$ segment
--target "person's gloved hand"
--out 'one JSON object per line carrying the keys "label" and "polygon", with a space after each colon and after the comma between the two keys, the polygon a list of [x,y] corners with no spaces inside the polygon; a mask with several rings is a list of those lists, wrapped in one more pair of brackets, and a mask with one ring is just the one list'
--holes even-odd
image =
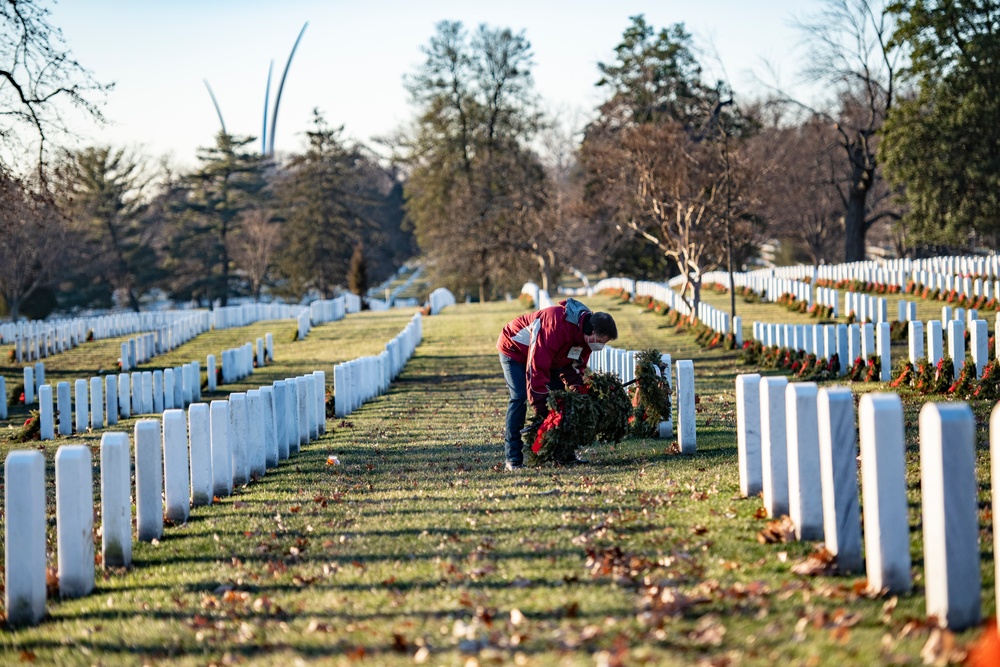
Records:
{"label": "person's gloved hand", "polygon": [[548,398],[547,394],[542,394],[529,390],[529,402],[537,415],[541,417],[548,415],[547,398]]}
{"label": "person's gloved hand", "polygon": [[569,389],[581,395],[587,395],[589,391],[588,387],[585,385],[572,385]]}

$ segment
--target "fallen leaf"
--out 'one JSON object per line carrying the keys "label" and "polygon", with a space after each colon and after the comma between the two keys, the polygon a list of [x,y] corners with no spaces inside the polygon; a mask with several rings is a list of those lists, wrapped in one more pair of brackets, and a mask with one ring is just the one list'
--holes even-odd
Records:
{"label": "fallen leaf", "polygon": [[758,541],[763,544],[791,542],[795,540],[795,529],[794,524],[788,515],[784,515],[778,519],[768,522],[763,530],[759,531],[757,535]]}
{"label": "fallen leaf", "polygon": [[836,570],[836,556],[827,550],[825,546],[819,545],[809,556],[796,562],[791,568],[792,573],[802,576],[825,576],[833,574]]}
{"label": "fallen leaf", "polygon": [[951,631],[941,628],[934,628],[920,653],[925,665],[945,665],[962,663],[966,657],[966,651],[956,644],[955,637]]}

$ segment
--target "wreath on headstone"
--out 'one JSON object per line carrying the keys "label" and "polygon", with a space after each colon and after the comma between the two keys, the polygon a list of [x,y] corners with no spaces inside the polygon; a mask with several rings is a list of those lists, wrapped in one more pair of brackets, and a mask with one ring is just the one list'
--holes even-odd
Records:
{"label": "wreath on headstone", "polygon": [[12,442],[23,443],[40,439],[40,420],[39,411],[35,410],[29,410],[29,416],[21,427],[15,430],[11,438]]}
{"label": "wreath on headstone", "polygon": [[591,444],[596,440],[611,443],[618,443],[627,435],[628,419],[632,409],[624,386],[616,375],[609,373],[588,373],[584,377],[584,391],[558,390],[550,392],[547,403],[549,413],[543,418],[535,418],[525,431],[526,441],[530,443],[529,465],[538,465],[547,461],[566,462],[573,459],[577,450]]}
{"label": "wreath on headstone", "polygon": [[659,422],[670,420],[671,410],[671,392],[667,366],[661,360],[660,350],[650,348],[640,352],[636,360],[636,387],[632,393],[633,411],[629,421],[633,435],[640,437],[652,437],[658,434]]}
{"label": "wreath on headstone", "polygon": [[619,377],[613,373],[601,372],[588,372],[585,376],[584,381],[587,388],[587,395],[592,399],[596,413],[596,438],[602,442],[611,443],[621,442],[628,433],[628,419],[632,412],[632,407],[625,389]]}

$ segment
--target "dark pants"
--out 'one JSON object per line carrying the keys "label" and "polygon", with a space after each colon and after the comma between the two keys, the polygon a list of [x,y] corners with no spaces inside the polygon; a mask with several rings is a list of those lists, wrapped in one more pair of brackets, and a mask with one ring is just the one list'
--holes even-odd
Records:
{"label": "dark pants", "polygon": [[509,400],[507,408],[505,430],[505,455],[506,461],[516,464],[523,463],[521,430],[524,425],[527,407],[526,365],[517,362],[500,353],[499,357],[504,376],[509,392]]}

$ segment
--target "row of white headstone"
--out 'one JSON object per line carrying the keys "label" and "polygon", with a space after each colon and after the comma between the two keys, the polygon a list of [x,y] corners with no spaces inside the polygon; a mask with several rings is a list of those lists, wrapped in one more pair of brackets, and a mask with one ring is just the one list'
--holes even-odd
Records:
{"label": "row of white headstone", "polygon": [[[161,413],[165,410],[181,408],[201,399],[200,362],[194,361],[180,366],[161,370],[132,372],[77,380],[72,385],[68,382],[58,382],[54,398],[52,385],[44,384],[38,389],[40,440],[54,440],[56,433],[56,419],[58,415],[58,434],[64,436],[85,432],[89,428],[94,430],[117,424],[119,418]],[[30,367],[25,369],[27,385]]]}
{"label": "row of white headstone", "polygon": [[[903,409],[898,394],[864,394],[860,400],[858,429],[855,425],[854,399],[849,387],[818,387],[813,383],[789,383],[785,377],[737,376],[736,387],[740,490],[746,498],[761,494],[769,517],[790,516],[798,540],[823,540],[841,572],[866,572],[868,589],[874,592],[906,593],[912,588]],[[921,499],[927,614],[958,631],[979,623],[981,617],[976,462],[976,420],[966,403],[925,403],[919,416]],[[992,477],[994,513],[1000,512],[1000,407],[996,407],[991,418]],[[860,431],[861,497],[864,507],[862,534],[857,478]],[[1000,527],[994,525],[994,540],[1000,546]]]}
{"label": "row of white headstone", "polygon": [[[161,419],[140,419],[134,427],[136,538],[142,542],[162,538],[165,518],[175,523],[186,523],[191,506],[210,505],[215,497],[230,496],[235,485],[248,484],[325,432],[325,372],[317,371],[309,375],[284,380],[244,393],[232,393],[227,400],[192,404],[187,412],[182,409],[165,409]],[[45,504],[45,461],[40,451],[20,450],[9,453],[5,465],[5,602],[10,625],[38,624],[44,614],[46,593]],[[95,583],[91,448],[83,445],[66,445],[59,448],[55,458],[57,553],[60,596],[66,598],[88,595]],[[127,432],[102,435],[100,463],[103,567],[130,567],[132,550],[132,504],[130,446]]]}
{"label": "row of white headstone", "polygon": [[[59,435],[70,435],[82,432],[88,428],[97,429],[116,424],[119,417],[126,418],[135,415],[158,414],[168,409],[181,408],[201,399],[201,374],[199,362],[193,361],[181,366],[160,370],[126,373],[90,378],[89,383],[84,379],[76,380],[72,387],[69,382],[60,382],[57,386],[54,406],[51,386],[45,385],[38,386],[40,436],[43,441],[55,439],[57,418]],[[223,360],[232,357],[235,369],[228,382],[238,381],[252,372],[253,366],[251,342],[223,353]],[[25,404],[34,403],[34,396],[29,394],[29,389],[44,381],[44,365],[24,368]],[[256,340],[257,364],[263,368],[268,358],[273,360],[274,340],[269,332],[265,337]],[[207,391],[216,391],[215,355],[207,355]],[[146,334],[136,347],[137,357],[152,348],[144,345],[152,340]],[[0,389],[6,397],[4,380],[0,376]],[[75,423],[73,418],[75,405]]]}
{"label": "row of white headstone", "polygon": [[[678,360],[676,366],[677,382],[673,383],[671,354],[661,354],[660,365],[665,368],[666,379],[672,390],[676,388],[672,404],[676,405],[678,430],[678,444],[682,453],[693,454],[697,451],[696,438],[696,410],[694,373],[693,362],[689,360]],[[601,351],[591,354],[587,367],[596,372],[606,372],[616,374],[623,383],[630,383],[635,380],[636,359],[639,352],[619,349],[606,346]],[[673,436],[673,419],[658,424],[657,435],[661,438],[668,438]],[[660,371],[658,367],[654,367],[654,371],[659,375]]]}
{"label": "row of white headstone", "polygon": [[666,304],[671,310],[679,312],[682,316],[691,316],[691,309],[687,302],[673,289],[669,283],[660,283],[649,281],[637,281],[633,279],[621,277],[613,277],[600,280],[593,287],[592,291],[597,293],[607,290],[624,290],[634,297],[639,296],[646,296]]}
{"label": "row of white headstone", "polygon": [[422,316],[418,311],[410,320],[403,330],[387,343],[384,350],[378,355],[361,357],[334,366],[335,415],[339,418],[346,417],[366,402],[388,391],[391,381],[397,377],[422,340]]}
{"label": "row of white headstone", "polygon": [[[837,353],[840,364],[840,375],[845,375],[853,360],[860,358],[865,359],[874,354],[880,358],[879,380],[885,382],[891,379],[891,351],[890,326],[886,321],[874,326],[870,323],[843,325],[800,325],[753,322],[753,337],[766,346],[815,354],[817,358],[828,359]],[[942,320],[931,320],[926,323],[926,353],[924,343],[924,322],[911,320],[908,324],[908,352],[911,365],[925,356],[932,365],[936,365],[945,354]],[[969,352],[976,367],[976,378],[981,377],[989,358],[989,334],[986,320],[975,319],[968,322],[970,338]],[[947,353],[954,365],[954,379],[960,374],[966,361],[966,322],[960,319],[947,320]],[[995,356],[1000,357],[1000,346],[996,346]]]}
{"label": "row of white headstone", "polygon": [[[999,276],[1000,257],[995,255],[988,257],[938,257],[915,260],[870,261],[820,266],[800,265],[733,274],[736,286],[748,286],[761,293],[772,280],[787,281],[801,284],[808,279],[808,284],[814,285],[820,280],[837,282],[854,280],[879,286],[890,286],[905,290],[910,280],[920,289],[926,288],[949,292],[953,291],[967,298],[998,298],[1000,294],[1000,280],[993,280]],[[725,272],[710,272],[703,275],[703,280],[729,285],[729,274]],[[796,287],[787,291],[796,294]],[[811,305],[811,292],[808,296]]]}
{"label": "row of white headstone", "polygon": [[[908,346],[909,360],[912,365],[925,356],[932,365],[936,365],[944,355],[942,328],[942,320],[931,320],[926,323],[926,354],[924,344],[924,335],[925,323],[918,321],[908,322]],[[975,319],[968,322],[970,337],[969,352],[975,365],[977,379],[982,376],[985,367],[989,360],[989,334],[986,320]],[[965,342],[966,322],[959,319],[947,320],[947,355],[951,358],[954,365],[954,378],[958,377],[966,362],[966,347]]]}
{"label": "row of white headstone", "polygon": [[815,355],[817,359],[829,359],[837,354],[839,365],[839,375],[846,375],[853,362],[860,357],[866,361],[871,354],[880,357],[879,381],[888,381],[891,377],[891,342],[890,323],[884,322],[874,325],[869,322],[861,324],[813,325],[791,324],[778,324],[766,322],[754,322],[752,326],[753,337],[765,346]]}

